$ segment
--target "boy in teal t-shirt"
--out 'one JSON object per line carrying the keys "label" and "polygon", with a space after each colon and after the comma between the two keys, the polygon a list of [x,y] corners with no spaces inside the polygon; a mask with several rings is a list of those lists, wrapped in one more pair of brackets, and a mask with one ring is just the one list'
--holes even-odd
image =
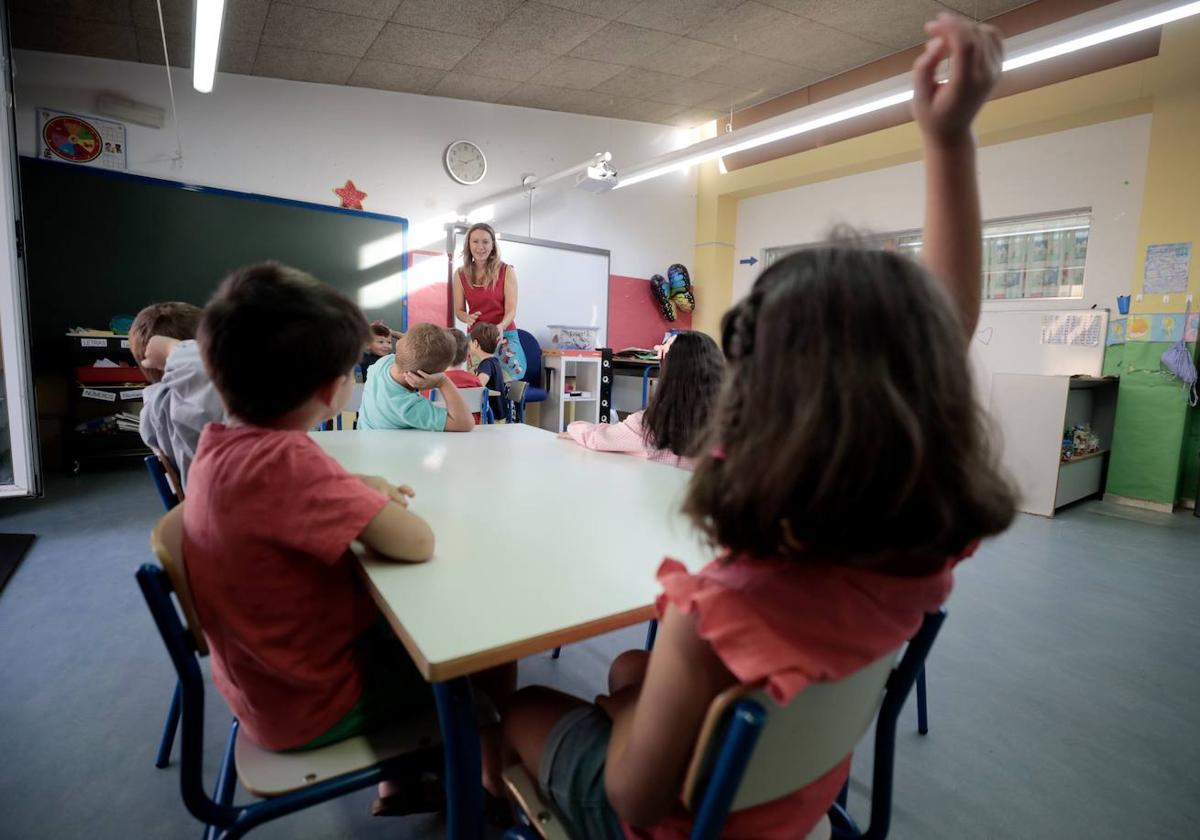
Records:
{"label": "boy in teal t-shirt", "polygon": [[[396,353],[382,358],[368,369],[358,420],[359,430],[412,429],[435,431],[470,431],[474,426],[473,419],[456,387],[444,372],[453,359],[456,349],[454,340],[447,330],[432,324],[418,324],[397,340]],[[419,390],[440,389],[445,397],[446,408],[438,406],[421,396]]]}

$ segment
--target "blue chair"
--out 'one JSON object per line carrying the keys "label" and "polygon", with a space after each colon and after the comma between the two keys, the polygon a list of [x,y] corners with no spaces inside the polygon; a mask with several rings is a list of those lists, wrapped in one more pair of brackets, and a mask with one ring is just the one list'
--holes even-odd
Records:
{"label": "blue chair", "polygon": [[[233,719],[212,797],[203,786],[204,685],[198,658],[209,653],[187,582],[182,556],[182,508],[175,508],[161,519],[151,535],[151,544],[162,565],[143,564],[135,576],[178,675],[182,697],[181,795],[186,809],[205,825],[204,840],[234,840],[261,824],[375,784],[402,770],[424,768],[441,758],[436,719],[432,711],[392,729],[352,738],[318,749],[286,753],[270,752],[239,736],[238,719]],[[243,805],[234,805],[233,796],[239,778],[248,791],[265,799]],[[173,591],[180,606],[178,611],[170,597]]]}
{"label": "blue chair", "polygon": [[[169,707],[154,765],[159,769],[168,767],[180,716],[181,685],[177,682]],[[164,463],[165,459],[156,453],[144,457],[145,465],[164,507],[168,512],[179,504],[179,500],[169,480]]]}
{"label": "blue chair", "polygon": [[527,403],[546,401],[548,395],[544,387],[542,367],[542,352],[539,342],[532,334],[522,329],[517,329],[526,360],[526,368],[525,373],[521,380],[527,383],[523,398],[519,404],[518,417],[518,422],[524,422],[524,408]]}
{"label": "blue chair", "polygon": [[[760,691],[738,686],[720,695],[711,705],[684,785],[683,800],[694,817],[690,840],[718,840],[729,814],[780,798],[820,778],[850,754],[874,718],[876,724],[870,824],[863,832],[847,814],[841,796],[808,838],[832,837],[838,840],[884,840],[890,828],[897,718],[946,616],[944,609],[928,615],[896,664],[895,654],[890,654],[836,683],[818,683],[805,690],[786,707],[779,707]],[[504,780],[518,806],[523,823],[504,834],[510,840],[556,839],[570,836],[527,774],[519,767],[505,770]]]}

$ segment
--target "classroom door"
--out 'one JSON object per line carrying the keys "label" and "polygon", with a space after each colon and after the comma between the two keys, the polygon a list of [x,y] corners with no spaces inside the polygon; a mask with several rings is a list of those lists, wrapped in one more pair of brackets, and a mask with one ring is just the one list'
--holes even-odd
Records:
{"label": "classroom door", "polygon": [[41,491],[40,463],[38,457],[35,402],[33,393],[28,335],[28,307],[23,256],[20,241],[21,227],[11,52],[7,15],[0,14],[0,73],[4,85],[0,126],[0,498],[39,495]]}

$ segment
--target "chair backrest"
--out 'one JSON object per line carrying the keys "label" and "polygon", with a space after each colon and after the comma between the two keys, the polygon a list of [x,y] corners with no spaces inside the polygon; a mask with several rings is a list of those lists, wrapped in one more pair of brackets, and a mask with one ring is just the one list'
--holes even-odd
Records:
{"label": "chair backrest", "polygon": [[348,412],[358,412],[361,407],[364,387],[364,383],[355,383],[352,388],[351,395],[343,411]]}
{"label": "chair backrest", "polygon": [[[492,422],[490,406],[486,399],[490,395],[499,396],[499,392],[491,391],[483,386],[478,388],[462,388],[458,390],[470,412],[481,414],[481,424],[487,424]],[[440,389],[433,389],[430,393],[430,399],[434,404],[444,408],[447,406],[444,395]]]}
{"label": "chair backrest", "polygon": [[204,656],[209,652],[188,583],[183,553],[183,506],[177,506],[160,519],[151,533],[151,546],[161,566],[167,574],[187,622],[187,629],[199,655]]}
{"label": "chair backrest", "polygon": [[177,475],[173,484],[171,478],[175,471],[163,454],[156,451],[146,456],[143,460],[164,508],[169,511],[180,503],[182,491],[176,489],[181,487]]}
{"label": "chair backrest", "polygon": [[684,801],[697,811],[713,761],[727,730],[730,715],[740,701],[751,698],[767,710],[766,724],[729,809],[734,812],[774,800],[800,789],[824,775],[851,753],[871,723],[883,699],[884,686],[898,655],[893,651],[842,680],[811,685],[794,698],[788,706],[779,706],[761,689],[737,685],[718,696],[710,706],[685,782]]}
{"label": "chair backrest", "polygon": [[684,800],[696,815],[691,840],[710,840],[719,836],[728,813],[781,797],[816,780],[850,753],[874,716],[875,720],[875,749],[872,772],[870,825],[862,833],[836,804],[832,808],[853,829],[853,836],[871,840],[887,837],[890,821],[896,724],[901,709],[918,676],[947,614],[944,608],[925,615],[921,627],[894,668],[895,654],[889,654],[839,682],[813,684],[783,708],[753,690],[733,689],[713,700],[685,781]]}
{"label": "chair backrest", "polygon": [[522,329],[517,329],[522,349],[526,358],[526,367],[525,372],[521,379],[535,387],[542,387],[542,353],[540,345],[536,338],[530,333]]}

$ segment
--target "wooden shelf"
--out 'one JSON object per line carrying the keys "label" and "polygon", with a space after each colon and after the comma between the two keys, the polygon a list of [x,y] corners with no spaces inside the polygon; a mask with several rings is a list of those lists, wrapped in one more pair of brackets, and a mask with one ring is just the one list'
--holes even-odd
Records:
{"label": "wooden shelf", "polygon": [[1060,467],[1082,461],[1102,456],[1107,454],[1112,450],[1108,449],[1103,449],[1096,452],[1075,456],[1069,460],[1060,460]]}

